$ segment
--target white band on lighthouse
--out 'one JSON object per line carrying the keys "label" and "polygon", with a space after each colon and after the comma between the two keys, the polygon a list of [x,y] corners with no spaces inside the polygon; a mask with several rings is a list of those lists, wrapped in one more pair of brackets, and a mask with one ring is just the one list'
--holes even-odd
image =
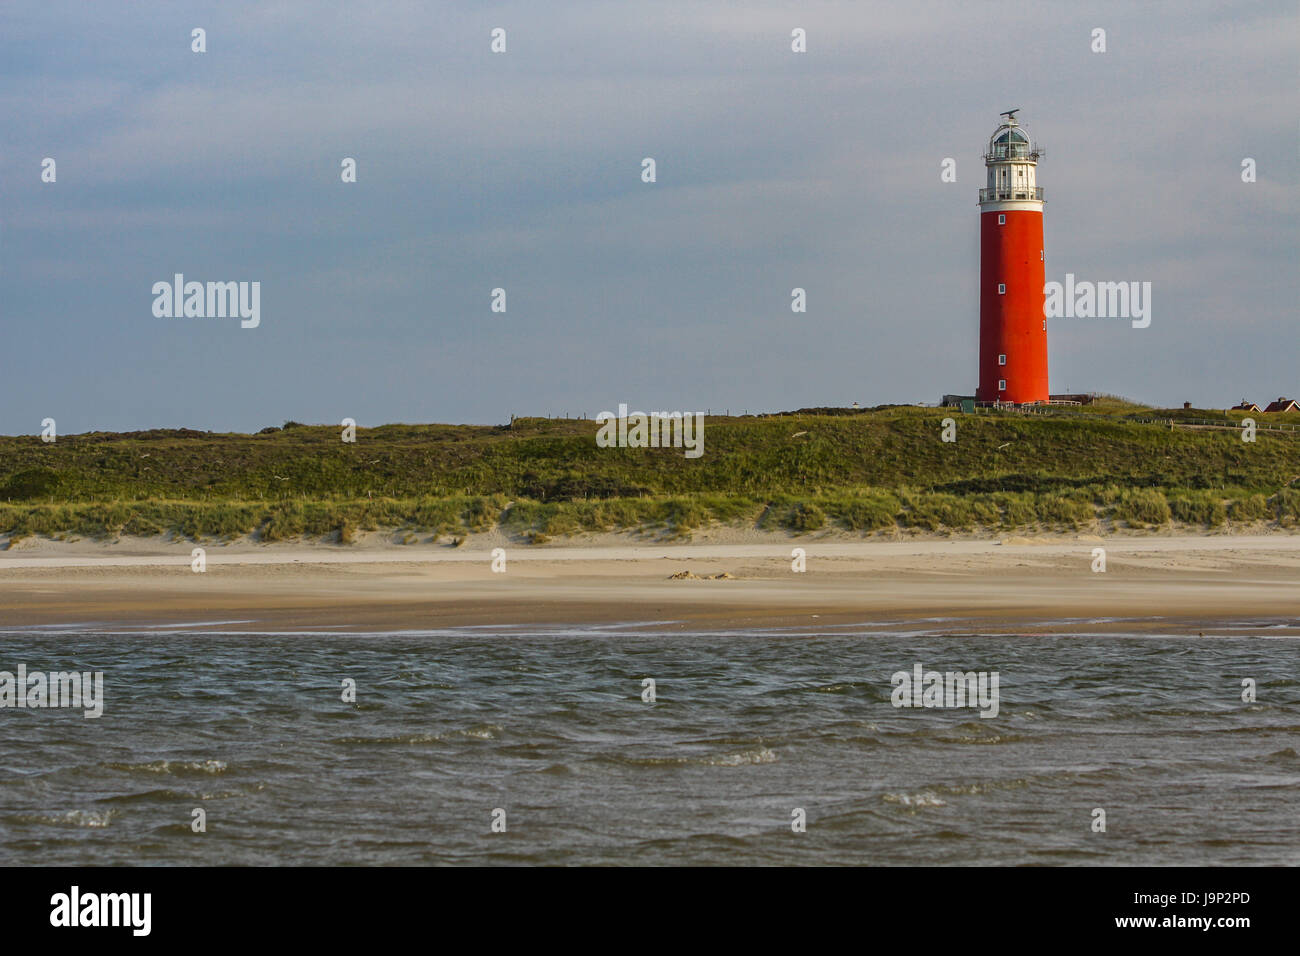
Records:
{"label": "white band on lighthouse", "polygon": [[1010,200],[998,201],[991,201],[979,202],[982,212],[1030,211],[1035,212],[1042,212],[1046,200]]}

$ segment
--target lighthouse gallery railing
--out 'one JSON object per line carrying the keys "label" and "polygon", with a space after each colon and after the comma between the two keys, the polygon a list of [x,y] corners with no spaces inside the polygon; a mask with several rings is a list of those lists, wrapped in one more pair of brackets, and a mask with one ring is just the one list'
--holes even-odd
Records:
{"label": "lighthouse gallery railing", "polygon": [[1043,200],[1043,187],[1023,188],[994,188],[980,188],[979,193],[979,202],[1005,200]]}

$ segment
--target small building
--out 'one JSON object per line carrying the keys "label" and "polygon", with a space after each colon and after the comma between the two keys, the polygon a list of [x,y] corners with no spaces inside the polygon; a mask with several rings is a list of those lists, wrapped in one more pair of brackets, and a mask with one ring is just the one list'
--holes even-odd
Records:
{"label": "small building", "polygon": [[1261,409],[1258,405],[1243,398],[1240,404],[1233,406],[1230,410],[1245,411],[1255,413],[1260,413]]}
{"label": "small building", "polygon": [[1295,400],[1279,397],[1275,402],[1271,402],[1264,410],[1265,413],[1298,411],[1300,407]]}

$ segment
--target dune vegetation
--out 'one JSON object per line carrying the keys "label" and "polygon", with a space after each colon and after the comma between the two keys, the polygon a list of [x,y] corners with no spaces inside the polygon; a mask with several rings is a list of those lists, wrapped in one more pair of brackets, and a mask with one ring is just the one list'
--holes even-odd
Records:
{"label": "dune vegetation", "polygon": [[[707,418],[703,457],[687,459],[680,448],[600,448],[595,442],[596,422],[522,417],[505,426],[391,425],[356,430],[356,443],[342,442],[340,427],[287,424],[254,434],[221,434],[184,429],[68,435],[46,444],[37,436],[0,437],[0,536],[105,537],[172,534],[194,540],[251,536],[266,542],[308,536],[348,542],[360,531],[391,531],[455,536],[497,528],[535,543],[584,531],[645,530],[678,537],[714,523],[806,533],[830,529],[861,533],[1017,531],[1259,527],[1292,529],[1300,522],[1300,414],[1254,416],[1260,428],[1254,442],[1242,441],[1239,413],[1207,410],[1157,410],[1109,399],[1092,406],[1028,414],[895,406],[866,409],[811,409],[775,415]],[[940,440],[945,417],[956,422],[956,442]]]}

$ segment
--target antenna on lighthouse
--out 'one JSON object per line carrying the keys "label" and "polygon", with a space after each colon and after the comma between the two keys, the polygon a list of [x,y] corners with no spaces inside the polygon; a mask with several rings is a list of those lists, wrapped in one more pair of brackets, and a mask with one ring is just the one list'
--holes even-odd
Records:
{"label": "antenna on lighthouse", "polygon": [[1016,108],[1002,113],[999,115],[1007,117],[1009,122],[1015,122],[1015,116],[1014,114],[1018,112],[1020,108]]}

